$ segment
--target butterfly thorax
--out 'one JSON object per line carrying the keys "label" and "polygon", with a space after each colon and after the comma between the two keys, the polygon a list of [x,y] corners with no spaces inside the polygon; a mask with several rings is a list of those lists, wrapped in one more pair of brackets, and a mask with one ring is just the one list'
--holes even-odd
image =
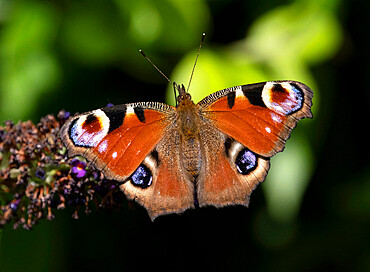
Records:
{"label": "butterfly thorax", "polygon": [[178,119],[177,120],[177,124],[180,140],[180,148],[182,156],[181,161],[184,168],[191,176],[196,177],[199,173],[201,162],[199,131],[199,124],[200,126],[199,117],[199,112],[197,107],[191,99],[189,94],[189,96],[181,100],[177,108]]}
{"label": "butterfly thorax", "polygon": [[198,131],[198,125],[199,125],[198,121],[199,115],[198,110],[196,106],[192,100],[190,100],[186,99],[186,100],[181,101],[177,108],[178,120],[178,126],[180,129],[182,134],[192,137],[196,135]]}

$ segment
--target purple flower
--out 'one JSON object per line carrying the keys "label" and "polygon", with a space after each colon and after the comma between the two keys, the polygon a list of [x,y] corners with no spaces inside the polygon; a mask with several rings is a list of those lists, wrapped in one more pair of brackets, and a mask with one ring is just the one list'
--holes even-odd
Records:
{"label": "purple flower", "polygon": [[110,107],[115,106],[111,103],[108,103],[106,107]]}
{"label": "purple flower", "polygon": [[70,112],[62,110],[62,112],[61,110],[58,114],[58,118],[64,123],[71,115]]}
{"label": "purple flower", "polygon": [[13,200],[12,203],[10,203],[9,207],[13,210],[11,211],[16,211],[18,208],[19,202],[20,204],[20,199],[16,199],[18,200]]}
{"label": "purple flower", "polygon": [[72,173],[76,175],[77,178],[81,178],[85,176],[86,172],[85,167],[86,169],[86,163],[77,159],[73,159],[71,163],[72,167]]}
{"label": "purple flower", "polygon": [[67,111],[64,113],[64,118],[67,119],[69,118],[71,114],[69,113],[71,112]]}
{"label": "purple flower", "polygon": [[35,173],[36,177],[37,177],[43,180],[45,179],[45,172],[42,168],[38,168]]}

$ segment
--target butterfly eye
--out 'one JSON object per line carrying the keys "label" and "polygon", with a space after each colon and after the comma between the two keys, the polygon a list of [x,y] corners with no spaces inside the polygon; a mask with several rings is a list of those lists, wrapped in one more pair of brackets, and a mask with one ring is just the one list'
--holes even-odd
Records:
{"label": "butterfly eye", "polygon": [[148,167],[142,164],[135,170],[135,171],[131,177],[131,183],[135,186],[137,186],[143,189],[147,188],[148,187],[152,184],[152,181],[153,177],[151,172]]}
{"label": "butterfly eye", "polygon": [[249,150],[247,149],[242,149],[244,150],[240,151],[235,161],[238,172],[242,174],[242,175],[246,175],[251,171],[255,169],[257,165],[257,158],[255,154]]}

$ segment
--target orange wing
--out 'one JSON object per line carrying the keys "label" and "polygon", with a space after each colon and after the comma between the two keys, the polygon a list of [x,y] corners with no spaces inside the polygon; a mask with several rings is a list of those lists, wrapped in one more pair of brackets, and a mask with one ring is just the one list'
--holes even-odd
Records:
{"label": "orange wing", "polygon": [[250,195],[253,190],[259,183],[264,181],[270,166],[269,158],[278,152],[283,150],[285,142],[289,136],[292,129],[302,117],[312,117],[311,109],[312,101],[312,91],[304,84],[292,81],[284,81],[282,82],[269,82],[235,87],[219,91],[205,98],[198,104],[201,114],[205,117],[200,136],[203,146],[202,170],[197,181],[197,195],[200,206],[212,205],[219,207],[238,204],[248,206]]}
{"label": "orange wing", "polygon": [[129,199],[135,200],[147,209],[149,216],[153,219],[159,215],[163,214],[183,211],[194,206],[194,186],[180,169],[180,158],[174,121],[176,117],[175,108],[162,103],[149,102],[145,103],[136,103],[104,108],[89,112],[73,117],[63,126],[60,135],[69,152],[69,156],[80,155],[84,156],[103,172],[106,178],[122,181],[121,189]]}
{"label": "orange wing", "polygon": [[65,124],[61,131],[61,137],[67,147],[69,152],[69,156],[78,155],[82,155],[95,164],[97,168],[103,172],[107,178],[124,181],[132,174],[163,136],[166,128],[171,123],[171,115],[175,110],[174,108],[164,104],[151,102],[145,103],[134,103],[104,108],[82,114],[74,117]]}
{"label": "orange wing", "polygon": [[197,194],[199,206],[203,206],[212,205],[218,207],[229,205],[241,205],[248,206],[250,194],[260,182],[263,182],[268,171],[270,163],[268,158],[265,158],[251,151],[240,143],[217,129],[212,125],[205,122],[202,127],[200,134],[202,145],[202,150],[204,154],[202,160],[202,167],[197,180]]}
{"label": "orange wing", "polygon": [[265,157],[270,157],[283,150],[285,142],[288,138],[292,129],[295,127],[298,120],[305,117],[312,118],[311,110],[313,93],[307,86],[301,83],[293,81],[277,81],[239,86],[219,91],[207,97],[197,104],[204,116],[212,120],[214,125],[221,131],[235,139],[254,152]]}
{"label": "orange wing", "polygon": [[140,166],[143,170],[144,176],[149,172],[152,178],[145,183],[140,182],[141,171],[136,170],[134,174],[131,176],[129,181],[121,185],[121,189],[129,199],[133,199],[146,208],[150,217],[153,220],[160,215],[172,213],[179,213],[194,207],[194,185],[184,171],[181,171],[180,151],[178,147],[178,133],[176,129],[170,129],[164,136],[154,149],[144,160]]}

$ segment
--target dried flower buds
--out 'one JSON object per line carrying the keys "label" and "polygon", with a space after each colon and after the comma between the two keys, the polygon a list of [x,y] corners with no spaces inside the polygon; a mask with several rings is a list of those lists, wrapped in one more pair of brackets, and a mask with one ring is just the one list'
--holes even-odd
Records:
{"label": "dried flower buds", "polygon": [[53,210],[71,206],[76,208],[73,217],[78,219],[78,212],[82,207],[89,214],[92,207],[107,209],[119,208],[124,200],[124,195],[119,189],[117,182],[104,179],[103,175],[81,157],[69,159],[65,156],[66,150],[59,137],[59,129],[70,116],[69,112],[61,111],[57,119],[53,116],[49,115],[41,119],[39,124],[35,125],[30,121],[22,122],[15,125],[10,121],[5,122],[4,126],[0,126],[0,227],[8,223],[13,223],[14,228],[21,226],[27,229],[31,228],[39,219],[46,218],[50,220],[54,217]]}

